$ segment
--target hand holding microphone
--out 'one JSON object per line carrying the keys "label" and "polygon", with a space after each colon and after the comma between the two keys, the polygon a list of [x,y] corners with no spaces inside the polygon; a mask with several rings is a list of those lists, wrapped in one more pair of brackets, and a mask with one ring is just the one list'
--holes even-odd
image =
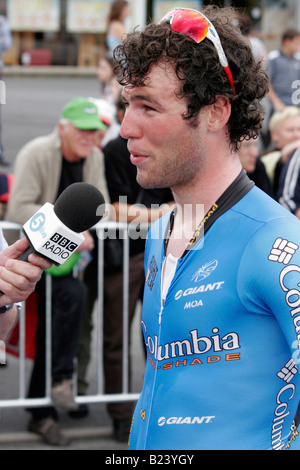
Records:
{"label": "hand holding microphone", "polygon": [[103,217],[105,209],[105,202],[102,194],[93,185],[86,183],[74,183],[66,188],[56,201],[54,205],[47,203],[28,220],[23,227],[24,232],[31,246],[20,256],[20,260],[27,261],[30,253],[36,253],[57,265],[63,264],[79,247],[84,242],[84,236],[80,233],[88,230],[96,224]]}
{"label": "hand holding microphone", "polygon": [[[64,263],[78,248],[84,240],[84,236],[80,232],[90,229],[103,217],[105,209],[105,202],[101,193],[92,185],[85,183],[76,183],[69,186],[59,197],[54,205],[47,203],[24,224],[23,229],[26,237],[5,250],[0,255],[0,271],[1,301],[2,306],[14,302],[18,302],[26,299],[34,289],[36,283],[40,278],[43,270],[49,268],[52,263],[59,265]],[[28,262],[31,254],[38,255],[34,257],[31,255],[29,264],[19,263],[20,260]]]}

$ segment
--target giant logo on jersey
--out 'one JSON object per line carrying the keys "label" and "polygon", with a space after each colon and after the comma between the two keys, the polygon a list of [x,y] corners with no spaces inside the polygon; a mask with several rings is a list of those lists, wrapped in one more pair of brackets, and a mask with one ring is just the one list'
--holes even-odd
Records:
{"label": "giant logo on jersey", "polygon": [[[219,281],[219,282],[197,285],[198,286],[193,285],[193,286],[186,289],[177,291],[174,297],[176,301],[184,297],[192,296],[199,293],[202,293],[221,289],[224,284],[224,281]],[[197,284],[211,275],[216,269],[218,265],[218,260],[213,260],[200,267],[192,277],[190,280]],[[191,307],[203,305],[202,300],[199,301],[189,302],[186,304],[185,309]]]}

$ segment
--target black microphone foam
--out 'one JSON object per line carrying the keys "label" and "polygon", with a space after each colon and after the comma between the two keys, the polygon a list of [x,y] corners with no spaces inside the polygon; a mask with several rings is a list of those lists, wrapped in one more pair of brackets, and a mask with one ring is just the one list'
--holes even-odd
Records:
{"label": "black microphone foam", "polygon": [[91,184],[81,182],[79,183],[75,183],[69,186],[63,191],[54,204],[54,212],[61,222],[74,232],[79,233],[87,230],[94,226],[103,216],[105,209],[105,201],[103,196],[99,190]]}

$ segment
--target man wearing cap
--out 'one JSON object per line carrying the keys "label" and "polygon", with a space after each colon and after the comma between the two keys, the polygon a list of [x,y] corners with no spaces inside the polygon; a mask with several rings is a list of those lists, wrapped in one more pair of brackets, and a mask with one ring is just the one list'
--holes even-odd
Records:
{"label": "man wearing cap", "polygon": [[[99,117],[96,105],[87,99],[79,97],[72,100],[63,107],[60,120],[53,133],[33,139],[22,148],[16,158],[14,173],[14,182],[6,216],[7,220],[23,224],[46,202],[54,204],[57,198],[66,187],[76,182],[87,182],[98,188],[102,193],[106,202],[110,202],[106,185],[103,155],[97,146],[101,132],[105,131],[106,127]],[[85,287],[79,279],[73,278],[72,271],[58,276],[52,274],[52,397],[55,404],[70,410],[76,409],[77,405],[73,398],[72,389],[73,362],[76,352],[81,315],[85,297]],[[29,398],[45,397],[45,277],[43,277],[36,290],[39,296],[38,309],[39,320],[36,338],[36,355],[29,388]],[[49,445],[66,445],[66,440],[59,430],[57,423],[57,413],[54,407],[44,407],[29,409],[32,416],[29,426],[30,430],[39,434]],[[85,242],[80,246],[81,251],[92,249],[94,242],[89,232],[85,232]]]}

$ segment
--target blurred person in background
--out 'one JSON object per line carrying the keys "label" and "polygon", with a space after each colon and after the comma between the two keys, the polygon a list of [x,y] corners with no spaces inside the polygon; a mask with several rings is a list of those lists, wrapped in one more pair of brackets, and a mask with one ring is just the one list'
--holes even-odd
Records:
{"label": "blurred person in background", "polygon": [[106,44],[108,51],[114,51],[115,47],[119,45],[126,34],[125,22],[126,18],[130,15],[130,9],[129,2],[125,0],[115,0],[111,5],[110,11],[107,22]]}
{"label": "blurred person in background", "polygon": [[295,151],[294,151],[284,164],[280,175],[278,188],[277,195],[278,202],[297,217],[300,218],[300,152],[299,148]]}
{"label": "blurred person in background", "polygon": [[[3,78],[3,69],[4,65],[3,60],[3,52],[11,48],[12,46],[12,35],[7,21],[4,16],[0,15],[0,80],[4,79]],[[1,116],[2,108],[3,101],[0,95],[0,165],[4,166],[8,166],[9,162],[5,159],[4,154],[3,144],[2,129],[2,120]]]}
{"label": "blurred person in background", "polygon": [[273,107],[273,111],[281,111],[286,106],[293,106],[293,94],[295,90],[293,83],[300,80],[300,56],[299,52],[300,42],[300,31],[293,29],[287,29],[282,36],[281,48],[270,52],[267,58],[268,62],[267,71],[270,78],[269,93],[268,95]]}
{"label": "blurred person in background", "polygon": [[255,59],[259,62],[265,67],[266,66],[267,54],[266,48],[263,41],[260,38],[258,33],[252,23],[250,16],[246,14],[244,14],[239,17],[239,25],[242,33],[250,42],[253,54]]}
{"label": "blurred person in background", "polygon": [[272,186],[273,192],[275,195],[278,190],[279,178],[282,167],[287,161],[290,155],[300,144],[300,108],[293,106],[286,106],[280,111],[274,113],[271,118],[269,123],[269,127],[271,139],[274,148],[262,155],[261,159],[264,165]]}
{"label": "blurred person in background", "polygon": [[270,181],[266,172],[264,165],[259,157],[259,145],[257,139],[251,138],[253,139],[245,140],[242,142],[238,152],[239,157],[243,167],[247,173],[248,177],[262,190],[271,196],[273,196],[273,193]]}
{"label": "blurred person in background", "polygon": [[121,88],[117,81],[116,81],[113,69],[113,64],[114,60],[111,52],[109,52],[99,60],[97,75],[99,81],[100,87],[100,98],[115,106],[118,101],[121,89]]}

